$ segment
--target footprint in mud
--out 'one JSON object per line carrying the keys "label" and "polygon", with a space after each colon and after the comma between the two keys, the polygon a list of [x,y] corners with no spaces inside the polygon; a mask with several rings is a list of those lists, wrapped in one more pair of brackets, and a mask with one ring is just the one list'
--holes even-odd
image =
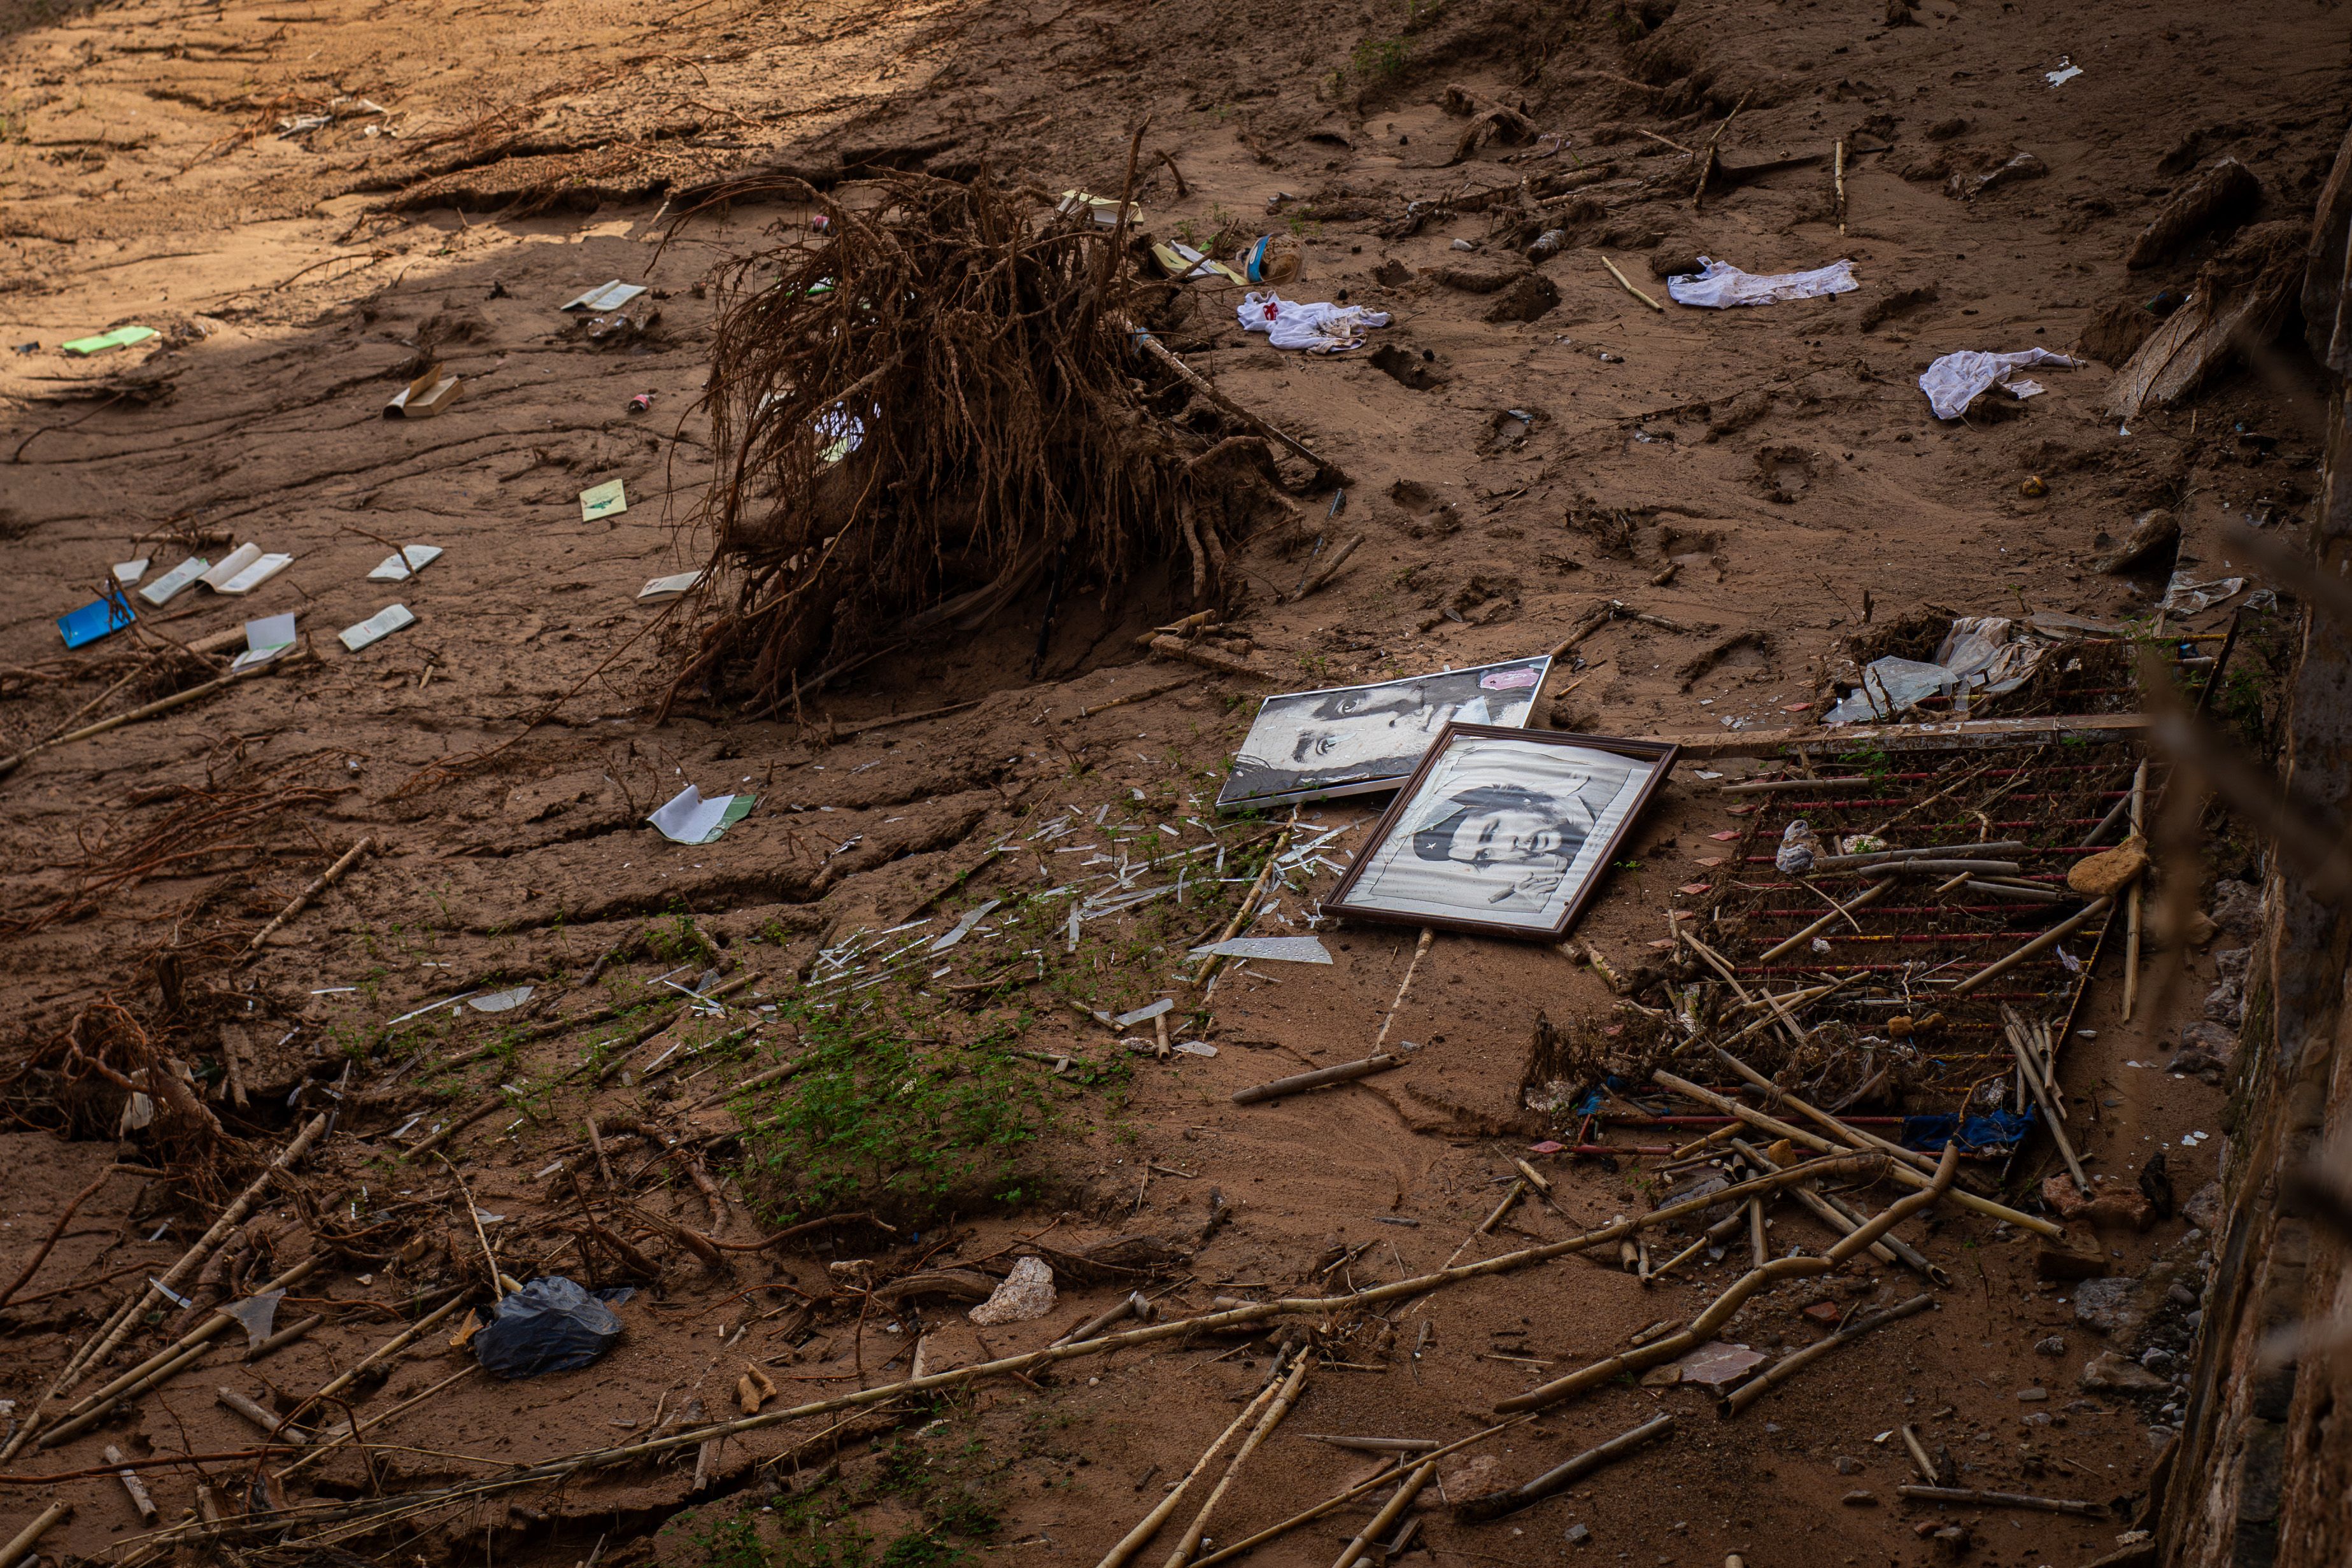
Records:
{"label": "footprint in mud", "polygon": [[1791,445],[1772,445],[1759,449],[1756,455],[1759,476],[1769,498],[1780,504],[1792,504],[1808,488],[1812,476],[1811,457],[1804,448]]}
{"label": "footprint in mud", "polygon": [[1452,377],[1435,364],[1433,351],[1425,350],[1415,352],[1390,343],[1378,348],[1370,357],[1371,364],[1406,387],[1417,391],[1430,391],[1445,384]]}

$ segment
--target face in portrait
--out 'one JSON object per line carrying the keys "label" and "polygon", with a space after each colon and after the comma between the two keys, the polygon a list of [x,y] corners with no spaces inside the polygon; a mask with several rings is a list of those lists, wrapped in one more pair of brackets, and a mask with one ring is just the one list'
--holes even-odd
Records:
{"label": "face in portrait", "polygon": [[1392,785],[1411,773],[1448,722],[1515,726],[1525,722],[1546,661],[1538,659],[1330,691],[1296,694],[1268,699],[1236,754],[1231,777],[1219,797],[1227,809],[1315,795],[1356,793]]}

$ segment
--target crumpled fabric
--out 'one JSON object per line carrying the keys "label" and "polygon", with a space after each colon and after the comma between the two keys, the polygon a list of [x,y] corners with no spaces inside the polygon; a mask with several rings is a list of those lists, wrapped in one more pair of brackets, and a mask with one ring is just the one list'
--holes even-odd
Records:
{"label": "crumpled fabric", "polygon": [[1715,308],[1777,303],[1854,291],[1859,287],[1847,257],[1812,270],[1776,275],[1750,275],[1731,265],[1699,256],[1702,272],[1668,277],[1669,297],[1685,305]]}
{"label": "crumpled fabric", "polygon": [[2244,588],[2246,580],[2242,577],[2199,579],[2197,563],[2189,562],[2177,566],[2158,607],[2163,612],[2177,614],[2194,614],[2229,599]]}
{"label": "crumpled fabric", "polygon": [[[1918,384],[1929,400],[1933,413],[1940,419],[1958,419],[1977,396],[1996,383],[2006,382],[2013,370],[2045,363],[2072,367],[2081,362],[2065,355],[2037,348],[2012,353],[1960,350],[1937,358],[1920,377]],[[2024,382],[2036,392],[2042,390],[2036,383]]]}
{"label": "crumpled fabric", "polygon": [[1956,619],[1937,650],[1934,661],[1926,663],[1890,656],[1874,661],[1864,671],[1862,684],[1822,716],[1825,725],[1890,719],[1915,707],[1926,697],[1958,694],[1954,712],[1964,715],[1969,696],[2003,695],[2022,685],[2038,667],[2051,645],[2023,633],[2009,617],[1965,617]]}
{"label": "crumpled fabric", "polygon": [[1367,330],[1390,325],[1391,315],[1355,306],[1343,307],[1326,302],[1308,303],[1286,300],[1271,291],[1247,294],[1236,308],[1244,330],[1266,332],[1274,347],[1319,353],[1342,352],[1362,345]]}

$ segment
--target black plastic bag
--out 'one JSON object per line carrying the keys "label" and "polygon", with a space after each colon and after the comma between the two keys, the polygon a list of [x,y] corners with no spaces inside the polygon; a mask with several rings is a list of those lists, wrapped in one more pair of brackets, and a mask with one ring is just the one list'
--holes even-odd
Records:
{"label": "black plastic bag", "polygon": [[480,1365],[500,1377],[521,1378],[584,1367],[601,1357],[621,1336],[623,1325],[605,1302],[567,1278],[551,1276],[535,1279],[500,1301],[496,1319],[475,1334],[471,1342]]}

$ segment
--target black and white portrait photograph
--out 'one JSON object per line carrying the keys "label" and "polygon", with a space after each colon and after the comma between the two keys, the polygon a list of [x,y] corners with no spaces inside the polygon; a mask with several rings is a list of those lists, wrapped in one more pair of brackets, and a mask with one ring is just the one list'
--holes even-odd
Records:
{"label": "black and white portrait photograph", "polygon": [[1555,938],[1565,931],[1640,810],[1674,762],[1673,746],[1591,737],[1524,733],[1456,724],[1449,727],[1374,831],[1370,844],[1325,905],[1332,912],[1400,922]]}
{"label": "black and white portrait photograph", "polygon": [[1265,701],[1237,754],[1217,805],[1226,810],[1392,789],[1414,769],[1444,726],[1452,722],[1513,727],[1524,726],[1550,664],[1548,654],[1529,658],[1360,685],[1276,695]]}

